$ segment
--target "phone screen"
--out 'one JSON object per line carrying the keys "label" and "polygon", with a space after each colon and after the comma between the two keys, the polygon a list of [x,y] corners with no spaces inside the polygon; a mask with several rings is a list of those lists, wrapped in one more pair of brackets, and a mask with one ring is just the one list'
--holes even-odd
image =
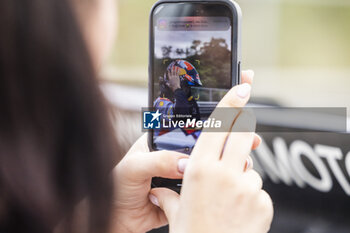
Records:
{"label": "phone screen", "polygon": [[200,128],[196,127],[194,123],[198,121],[206,121],[217,104],[237,80],[232,77],[232,50],[233,44],[232,12],[229,7],[221,4],[195,3],[169,3],[159,5],[154,11],[152,17],[152,47],[151,55],[153,95],[152,103],[154,110],[161,114],[161,127],[152,131],[152,145],[154,150],[174,150],[186,153],[190,153],[196,142],[201,132]]}

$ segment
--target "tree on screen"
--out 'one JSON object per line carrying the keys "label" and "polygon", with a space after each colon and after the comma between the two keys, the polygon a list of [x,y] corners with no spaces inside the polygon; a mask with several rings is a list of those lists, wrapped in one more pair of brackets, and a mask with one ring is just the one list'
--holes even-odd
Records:
{"label": "tree on screen", "polygon": [[213,38],[208,42],[203,42],[199,40],[193,40],[191,45],[185,48],[174,48],[170,45],[166,45],[161,48],[162,50],[163,57],[155,60],[155,67],[161,68],[155,70],[155,77],[163,76],[168,66],[173,60],[180,59],[186,60],[195,66],[199,74],[204,87],[217,88],[226,88],[230,86],[231,78],[230,72],[231,62],[231,53],[225,39],[221,38]]}

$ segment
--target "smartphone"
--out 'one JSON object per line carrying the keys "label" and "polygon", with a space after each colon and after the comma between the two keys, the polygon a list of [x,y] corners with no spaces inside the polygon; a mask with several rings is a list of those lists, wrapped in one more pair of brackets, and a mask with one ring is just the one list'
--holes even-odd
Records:
{"label": "smartphone", "polygon": [[[159,117],[162,125],[149,131],[148,143],[151,150],[175,150],[183,153],[190,154],[201,132],[198,127],[189,127],[181,123],[188,121],[193,123],[207,119],[221,99],[231,87],[240,83],[241,49],[241,10],[237,3],[229,0],[208,0],[204,1],[198,0],[187,1],[161,0],[154,5],[150,14],[149,91],[149,107],[158,114],[154,117]],[[158,178],[153,178],[152,185],[156,187],[168,187],[178,191],[181,187],[181,180],[173,180]]]}

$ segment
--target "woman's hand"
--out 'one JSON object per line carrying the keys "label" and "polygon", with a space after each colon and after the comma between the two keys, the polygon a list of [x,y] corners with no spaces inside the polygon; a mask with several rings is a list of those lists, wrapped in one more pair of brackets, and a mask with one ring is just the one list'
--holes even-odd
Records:
{"label": "woman's hand", "polygon": [[166,225],[168,221],[163,211],[151,203],[148,197],[151,186],[151,181],[152,177],[160,177],[172,179],[182,179],[184,169],[188,159],[187,155],[172,151],[164,151],[150,152],[147,143],[147,134],[144,134],[133,146],[114,170],[115,178],[115,194],[116,198],[114,203],[111,233],[141,233]]}
{"label": "woman's hand", "polygon": [[[182,179],[184,171],[188,161],[188,156],[186,155],[171,151],[166,151],[150,152],[147,143],[147,135],[145,134],[137,141],[114,170],[116,191],[115,190],[116,198],[114,204],[114,209],[111,232],[122,233],[126,232],[131,233],[145,232],[155,228],[168,224],[168,220],[163,211],[152,203],[149,199],[149,193],[151,189],[151,181],[152,177],[159,177],[175,179]],[[253,73],[249,72],[242,72],[242,82],[252,84]],[[251,149],[255,149],[260,143],[261,139],[256,135]],[[249,157],[245,166],[248,167],[252,165],[251,159]]]}
{"label": "woman's hand", "polygon": [[[161,208],[165,213],[169,221],[171,233],[230,233],[261,233],[269,230],[273,215],[272,201],[269,196],[262,188],[262,181],[259,175],[252,169],[245,169],[247,159],[254,143],[255,119],[251,113],[237,109],[233,114],[226,132],[214,133],[202,133],[196,144],[186,169],[181,192],[181,196],[171,190],[163,188],[152,189],[150,197],[153,203]],[[234,87],[220,102],[219,107],[241,108],[246,104],[250,95],[250,84],[244,84]],[[219,110],[214,110],[212,117],[215,118]]]}

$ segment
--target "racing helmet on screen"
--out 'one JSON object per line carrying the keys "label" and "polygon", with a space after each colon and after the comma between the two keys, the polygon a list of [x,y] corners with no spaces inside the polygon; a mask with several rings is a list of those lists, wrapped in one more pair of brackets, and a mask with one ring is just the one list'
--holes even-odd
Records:
{"label": "racing helmet on screen", "polygon": [[166,73],[170,71],[174,66],[180,68],[180,73],[179,75],[181,82],[185,82],[186,83],[190,86],[202,86],[202,83],[200,79],[199,74],[195,68],[190,62],[183,60],[177,60],[170,63],[170,64],[167,69],[167,71]]}

